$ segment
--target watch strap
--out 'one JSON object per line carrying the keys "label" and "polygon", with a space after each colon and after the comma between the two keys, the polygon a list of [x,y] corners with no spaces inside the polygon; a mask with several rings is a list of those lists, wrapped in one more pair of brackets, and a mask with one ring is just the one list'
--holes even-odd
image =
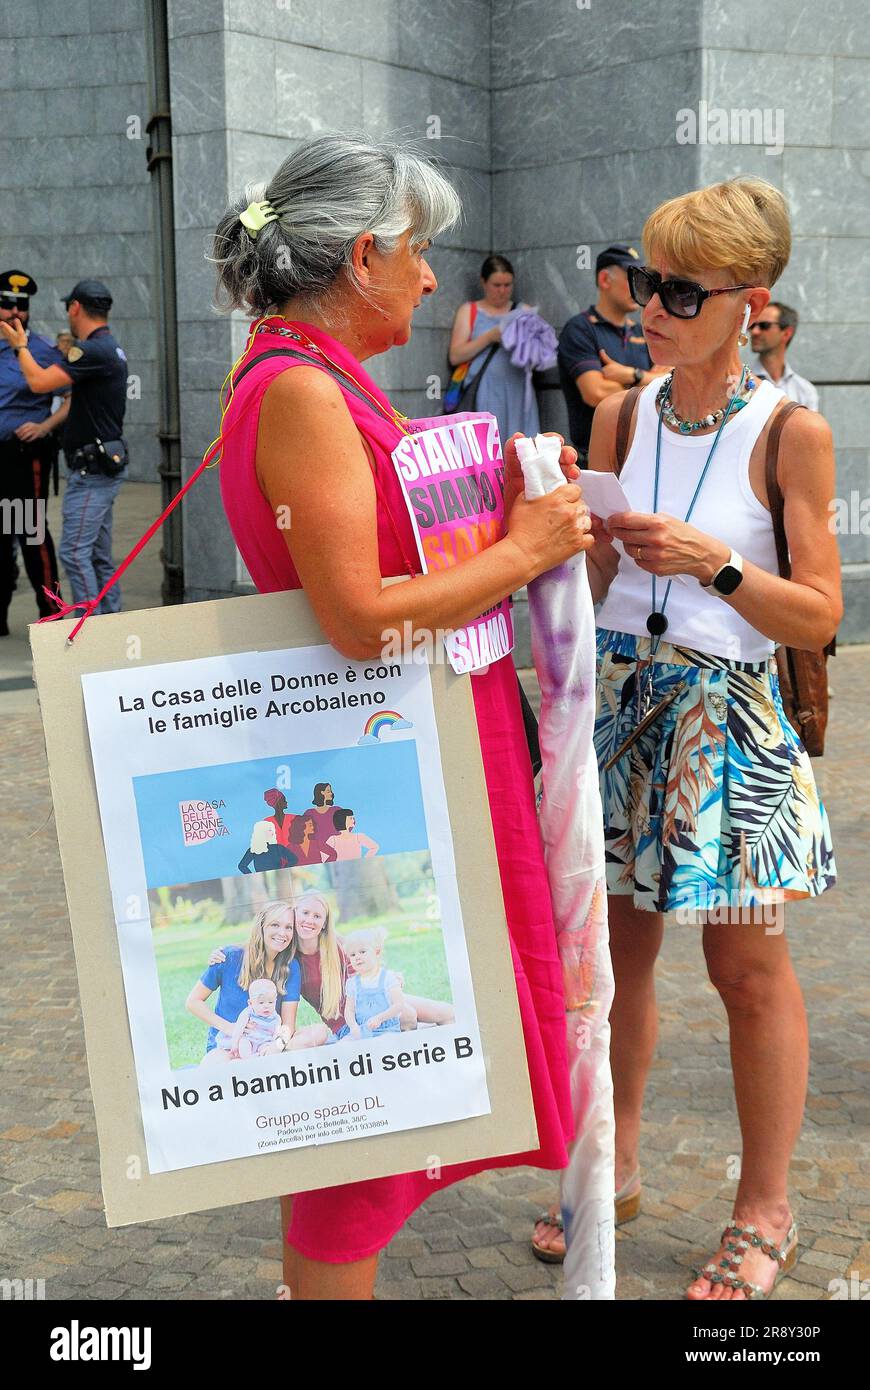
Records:
{"label": "watch strap", "polygon": [[724,570],[730,568],[738,570],[742,577],[743,574],[743,557],[732,548],[730,552],[728,560],[716,571],[707,584],[701,584],[701,587],[708,592],[721,593],[715,583]]}

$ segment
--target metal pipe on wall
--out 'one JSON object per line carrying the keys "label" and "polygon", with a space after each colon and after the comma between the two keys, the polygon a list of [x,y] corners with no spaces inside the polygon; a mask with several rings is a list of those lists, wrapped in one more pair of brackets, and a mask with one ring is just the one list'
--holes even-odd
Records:
{"label": "metal pipe on wall", "polygon": [[[162,485],[162,507],[167,507],[180,490],[182,479],[181,458],[174,208],[172,176],[171,116],[167,0],[146,0],[147,85],[150,113],[146,129],[149,136],[146,158],[152,187],[155,264],[154,286],[157,328],[157,371],[159,414],[160,474]],[[164,571],[162,594],[164,605],[184,601],[183,536],[182,506],[178,506],[163,525],[161,555]]]}

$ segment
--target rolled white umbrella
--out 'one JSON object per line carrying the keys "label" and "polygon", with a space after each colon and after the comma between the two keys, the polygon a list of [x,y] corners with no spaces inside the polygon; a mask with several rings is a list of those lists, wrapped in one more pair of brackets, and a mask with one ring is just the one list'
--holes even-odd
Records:
{"label": "rolled white umbrella", "polygon": [[[539,726],[543,789],[539,815],[564,982],[575,1137],[560,1189],[567,1251],[564,1267],[564,1299],[615,1299],[614,1228],[614,1125],[608,1018],[613,996],[613,975],[609,949],[602,805],[593,742],[596,666],[595,619],[585,554],[580,554],[528,584],[532,653],[541,691]],[[516,441],[527,499],[541,496],[566,483],[559,464],[560,439],[541,435]]]}

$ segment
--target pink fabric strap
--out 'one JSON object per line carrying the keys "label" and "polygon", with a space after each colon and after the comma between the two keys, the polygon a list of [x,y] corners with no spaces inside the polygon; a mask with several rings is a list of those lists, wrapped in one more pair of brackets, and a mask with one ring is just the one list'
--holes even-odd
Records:
{"label": "pink fabric strap", "polygon": [[[359,400],[377,415],[377,408],[361,390],[355,390],[344,384],[339,373],[332,370],[327,363],[305,354],[298,347],[292,350],[271,349],[250,359],[241,366],[236,380],[264,357],[273,358],[282,354],[297,359],[304,356],[309,364],[329,375],[341,389]],[[378,500],[387,518],[404,565],[410,577],[417,577],[420,570],[409,557],[373,459],[368,459],[372,472],[373,479]],[[249,400],[244,409],[248,410],[253,402]]]}

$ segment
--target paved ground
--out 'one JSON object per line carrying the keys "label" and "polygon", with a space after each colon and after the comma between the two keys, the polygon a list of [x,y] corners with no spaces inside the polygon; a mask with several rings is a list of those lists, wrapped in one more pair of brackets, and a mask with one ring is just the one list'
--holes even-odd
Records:
{"label": "paved ground", "polygon": [[[12,688],[28,677],[27,644],[16,635],[0,644],[0,710],[4,733],[0,763],[0,837],[6,847],[0,901],[0,950],[7,965],[0,980],[0,1026],[4,1059],[0,1122],[0,1277],[44,1278],[46,1298],[176,1299],[271,1298],[281,1277],[277,1203],[265,1202],[109,1232],[102,1219],[97,1152],[62,881],[48,794],[41,730],[32,691]],[[792,1190],[802,1233],[801,1260],[775,1296],[785,1299],[826,1298],[830,1281],[855,1272],[870,1279],[870,1053],[868,1049],[866,817],[870,806],[867,700],[870,648],[845,649],[834,665],[830,755],[816,766],[834,829],[842,886],[819,903],[791,909],[789,932],[810,1015],[813,1057],[806,1124],[793,1164]],[[650,1086],[644,1131],[644,1212],[617,1240],[620,1299],[672,1299],[681,1296],[685,1268],[710,1250],[731,1209],[738,1142],[723,1009],[704,977],[697,929],[670,924],[660,966],[661,1040]],[[389,1299],[555,1299],[561,1295],[559,1270],[536,1263],[528,1249],[531,1220],[552,1191],[548,1176],[525,1169],[490,1173],[435,1196],[393,1241],[382,1263],[377,1295]],[[118,500],[118,541],[138,535],[159,507],[157,487],[130,484]],[[126,588],[130,607],[154,602],[159,589],[159,554],[154,548],[138,561]],[[16,595],[11,623],[21,636],[33,604],[29,592]]]}

